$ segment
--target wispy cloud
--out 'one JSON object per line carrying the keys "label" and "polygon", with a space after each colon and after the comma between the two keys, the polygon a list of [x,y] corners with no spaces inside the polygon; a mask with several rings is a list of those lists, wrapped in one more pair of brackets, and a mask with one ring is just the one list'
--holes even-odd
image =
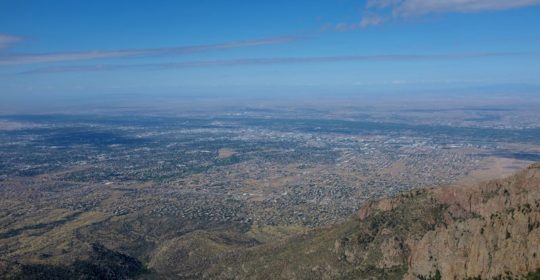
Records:
{"label": "wispy cloud", "polygon": [[419,16],[436,13],[467,13],[489,11],[503,10],[519,8],[536,5],[540,5],[540,0],[443,0],[368,0],[365,9],[365,13],[364,17],[370,17],[375,14],[380,16],[387,14],[394,18]]}
{"label": "wispy cloud", "polygon": [[540,0],[455,0],[447,0],[443,1],[433,0],[369,0],[367,6],[373,8],[391,8],[394,15],[401,16],[416,16],[433,13],[462,12],[460,13],[502,10],[525,7],[540,4]]}
{"label": "wispy cloud", "polygon": [[[179,55],[193,53],[249,47],[289,43],[306,38],[306,36],[282,36],[280,37],[264,38],[260,39],[241,41],[237,41],[213,44],[162,48],[130,49],[103,51],[74,52],[41,53],[29,54],[13,53],[0,55],[0,65],[27,64],[73,61],[75,61],[110,58],[135,57],[146,57],[168,55]],[[2,37],[0,37],[0,48],[2,45]]]}
{"label": "wispy cloud", "polygon": [[23,38],[16,36],[4,34],[0,34],[0,49],[6,48],[15,43],[16,43],[23,40],[21,39]]}
{"label": "wispy cloud", "polygon": [[345,23],[339,23],[334,25],[324,26],[324,30],[331,30],[339,32],[351,31],[378,25],[397,19],[415,17],[431,14],[440,13],[468,13],[503,10],[527,7],[529,6],[540,5],[540,0],[368,0],[365,6],[361,18],[359,22]]}
{"label": "wispy cloud", "polygon": [[486,52],[482,53],[458,53],[436,54],[427,54],[423,55],[409,54],[368,55],[364,56],[359,55],[341,56],[305,57],[289,57],[267,58],[255,58],[224,60],[203,60],[189,61],[174,63],[132,64],[111,64],[89,65],[49,67],[40,68],[24,72],[21,74],[50,73],[80,72],[107,71],[129,69],[171,69],[230,66],[266,65],[285,64],[327,63],[330,62],[341,62],[400,61],[420,61],[443,60],[454,60],[495,57],[518,56],[526,55],[532,53],[504,52]]}
{"label": "wispy cloud", "polygon": [[383,23],[387,20],[385,18],[379,15],[373,14],[365,14],[362,18],[360,22],[359,26],[363,28],[365,27],[378,25]]}
{"label": "wispy cloud", "polygon": [[326,31],[345,32],[352,31],[364,28],[381,24],[385,22],[386,18],[380,15],[371,13],[372,14],[367,14],[363,15],[360,21],[351,23],[343,22],[335,24],[328,24],[322,27],[321,31]]}

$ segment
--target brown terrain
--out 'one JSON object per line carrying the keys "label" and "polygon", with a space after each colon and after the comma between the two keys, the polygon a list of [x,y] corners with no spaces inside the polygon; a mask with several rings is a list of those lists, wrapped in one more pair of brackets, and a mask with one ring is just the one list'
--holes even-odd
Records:
{"label": "brown terrain", "polygon": [[[4,256],[0,262],[0,271],[3,279],[247,279],[540,279],[540,265],[540,164],[534,164],[512,176],[471,185],[462,184],[457,186],[415,190],[365,204],[356,216],[341,224],[313,229],[278,226],[252,227],[244,230],[225,226],[220,229],[198,230],[179,235],[174,232],[178,227],[173,220],[123,216],[107,220],[104,216],[94,212],[80,213],[74,216],[68,212],[56,211],[58,225],[27,226],[25,235],[13,230],[2,233],[0,243]],[[42,233],[31,234],[31,230],[42,230],[51,229]],[[40,225],[40,218],[36,217],[35,224]]]}
{"label": "brown terrain", "polygon": [[535,164],[511,177],[489,181],[472,186],[458,186],[414,191],[391,198],[369,203],[362,208],[356,217],[341,225],[317,230],[294,238],[278,245],[265,245],[251,248],[223,259],[216,265],[212,265],[205,276],[209,278],[238,279],[438,279],[538,279],[537,270],[540,266],[540,164]]}

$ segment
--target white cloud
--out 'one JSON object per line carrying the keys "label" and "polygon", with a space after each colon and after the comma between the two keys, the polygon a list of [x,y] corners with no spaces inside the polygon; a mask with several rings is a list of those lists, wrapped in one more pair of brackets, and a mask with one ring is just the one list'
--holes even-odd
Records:
{"label": "white cloud", "polygon": [[20,37],[4,34],[0,34],[0,49],[5,48],[6,48],[9,46],[22,40],[22,38]]}
{"label": "white cloud", "polygon": [[529,6],[540,5],[540,0],[367,0],[361,20],[357,23],[340,23],[334,26],[334,30],[339,32],[350,31],[371,26],[379,25],[392,19],[399,18],[421,16],[429,14],[440,13],[468,13],[503,10],[527,7]]}
{"label": "white cloud", "polygon": [[365,28],[370,26],[374,26],[379,25],[385,22],[386,19],[378,15],[374,14],[368,14],[370,15],[365,15],[361,18],[360,22],[350,23],[346,23],[344,22],[333,25],[327,26],[325,26],[323,30],[330,30],[328,29],[338,32],[344,32],[353,31],[358,29]]}
{"label": "white cloud", "polygon": [[406,16],[412,16],[433,13],[456,12],[475,12],[499,10],[503,10],[523,7],[540,4],[540,0],[448,0],[444,1],[424,0],[406,0],[394,10],[398,14]]}
{"label": "white cloud", "polygon": [[389,9],[391,10],[393,16],[403,17],[418,16],[434,13],[463,13],[489,11],[512,9],[536,5],[540,5],[540,0],[369,0],[366,6],[366,10],[371,11]]}
{"label": "white cloud", "polygon": [[267,65],[299,64],[318,63],[347,62],[383,62],[387,61],[394,62],[426,61],[441,60],[462,60],[477,59],[495,57],[509,57],[527,55],[530,53],[503,53],[481,52],[479,53],[453,53],[431,54],[395,54],[373,55],[328,56],[316,57],[280,57],[258,58],[252,58],[225,60],[202,60],[166,63],[142,64],[118,64],[78,65],[38,68],[30,71],[23,72],[22,74],[52,73],[73,72],[85,72],[106,71],[132,69],[184,69],[206,67],[229,67],[234,66]]}
{"label": "white cloud", "polygon": [[383,8],[396,5],[403,1],[404,0],[368,0],[366,6],[368,8]]}
{"label": "white cloud", "polygon": [[364,15],[361,20],[360,25],[360,27],[365,27],[378,25],[382,24],[385,20],[384,18],[378,15],[370,14],[372,15]]}
{"label": "white cloud", "polygon": [[[99,51],[77,52],[41,53],[28,54],[16,53],[12,53],[5,55],[0,55],[0,65],[21,64],[47,63],[55,62],[88,60],[109,58],[132,57],[147,57],[165,55],[179,55],[202,52],[260,46],[288,43],[306,38],[305,36],[282,36],[278,37],[266,38],[242,41],[236,41],[213,44],[205,45],[182,46],[176,47],[137,49],[109,50]],[[17,37],[0,35],[4,37],[0,37],[0,48],[2,45],[2,38],[4,38],[5,45],[19,41]]]}

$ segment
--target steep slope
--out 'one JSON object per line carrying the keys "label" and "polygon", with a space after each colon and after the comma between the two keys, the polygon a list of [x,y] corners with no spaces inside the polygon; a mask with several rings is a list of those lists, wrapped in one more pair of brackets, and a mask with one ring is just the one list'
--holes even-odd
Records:
{"label": "steep slope", "polygon": [[90,280],[97,279],[129,279],[145,272],[142,264],[136,259],[118,252],[110,250],[100,244],[95,243],[93,244],[87,244],[82,248],[80,253],[85,255],[85,259],[76,260],[72,263],[65,265],[39,264],[37,263],[20,263],[16,261],[0,260],[0,279],[23,279],[27,280],[36,279],[86,279]]}
{"label": "steep slope", "polygon": [[462,186],[415,191],[368,204],[360,210],[357,217],[338,226],[319,229],[278,244],[266,244],[226,254],[206,270],[206,278],[239,279],[446,279],[521,279],[540,268],[540,165],[536,164],[510,178],[492,181],[474,186]]}
{"label": "steep slope", "polygon": [[264,227],[239,228],[233,225],[203,229],[177,219],[129,215],[110,217],[97,213],[54,212],[56,222],[44,224],[37,221],[35,226],[2,233],[4,255],[0,259],[0,279],[125,279],[129,278],[154,279],[540,279],[540,234],[540,164],[536,164],[509,178],[473,185],[417,190],[365,204],[355,217],[339,225],[315,229]]}
{"label": "steep slope", "polygon": [[504,180],[495,181],[480,185],[474,188],[459,187],[451,190],[439,189],[433,191],[433,195],[437,201],[450,206],[445,214],[445,225],[429,232],[413,245],[409,261],[410,268],[407,278],[412,279],[417,275],[433,274],[437,269],[442,274],[462,279],[469,278],[491,279],[500,276],[521,276],[540,267],[540,165],[535,165],[517,175]]}

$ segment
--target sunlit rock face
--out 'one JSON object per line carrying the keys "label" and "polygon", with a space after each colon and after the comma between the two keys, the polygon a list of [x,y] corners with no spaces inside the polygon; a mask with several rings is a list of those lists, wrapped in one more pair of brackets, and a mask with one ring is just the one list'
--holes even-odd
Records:
{"label": "sunlit rock face", "polygon": [[505,275],[521,276],[540,268],[540,165],[536,164],[517,175],[504,180],[493,181],[476,187],[462,187],[451,189],[438,189],[433,191],[434,197],[441,203],[450,205],[445,216],[446,224],[426,233],[421,240],[412,244],[407,279],[415,279],[419,275],[434,275],[438,269],[443,279],[462,279],[473,278],[490,279]]}

